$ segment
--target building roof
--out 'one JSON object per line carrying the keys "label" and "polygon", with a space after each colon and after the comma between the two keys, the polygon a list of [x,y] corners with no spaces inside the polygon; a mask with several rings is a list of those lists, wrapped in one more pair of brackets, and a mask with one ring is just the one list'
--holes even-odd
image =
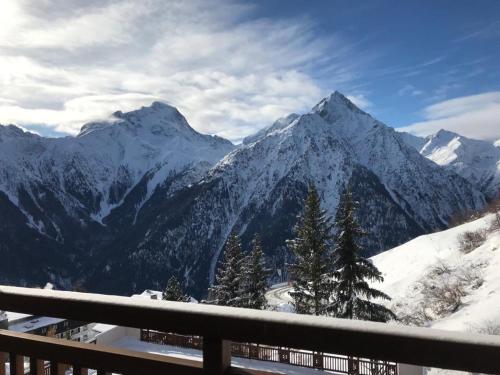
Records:
{"label": "building roof", "polygon": [[9,330],[19,332],[30,332],[40,328],[60,323],[66,320],[64,319],[47,317],[29,316],[28,315],[29,319],[20,319],[16,320],[12,325],[9,319]]}
{"label": "building roof", "polygon": [[140,294],[136,294],[132,295],[132,298],[142,298],[153,299],[162,300],[163,294],[161,291],[157,291],[148,289],[146,290]]}

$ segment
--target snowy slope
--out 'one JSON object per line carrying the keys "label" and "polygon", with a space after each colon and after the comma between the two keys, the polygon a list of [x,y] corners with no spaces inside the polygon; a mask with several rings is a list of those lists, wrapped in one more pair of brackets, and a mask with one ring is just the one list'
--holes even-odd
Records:
{"label": "snowy slope", "polygon": [[[437,266],[451,270],[449,278],[466,275],[471,285],[464,285],[465,295],[460,306],[454,310],[437,316],[432,311],[428,311],[429,319],[421,324],[443,329],[464,331],[471,330],[483,332],[489,326],[496,325],[500,332],[500,274],[500,230],[490,230],[494,215],[490,214],[477,220],[440,232],[419,237],[405,244],[373,257],[373,262],[383,274],[385,281],[377,286],[393,298],[389,304],[402,316],[416,313],[421,309],[424,296],[422,292],[422,281],[432,283],[435,276],[440,283],[449,281],[433,274],[433,269]],[[463,253],[459,248],[460,235],[471,231],[487,231],[487,238],[483,244],[468,253]]]}
{"label": "snowy slope", "polygon": [[467,138],[455,133],[443,130],[425,138],[417,137],[407,133],[400,133],[405,142],[415,148],[423,155],[437,164],[455,172],[463,177],[476,186],[487,195],[492,198],[500,194],[500,147],[487,141],[477,140]]}
{"label": "snowy slope", "polygon": [[252,135],[248,136],[243,139],[243,144],[248,144],[259,140],[273,132],[284,128],[291,124],[291,123],[300,116],[297,114],[293,113],[285,117],[280,118],[274,122],[271,126],[264,128]]}
{"label": "snowy slope", "polygon": [[[402,245],[370,258],[385,278],[382,283],[372,283],[372,287],[382,290],[392,298],[390,302],[380,301],[392,309],[405,324],[424,326],[439,329],[500,335],[500,220],[491,213],[479,219],[444,231],[421,236]],[[268,291],[266,297],[272,309],[289,312],[293,311],[289,292],[291,287],[286,284],[278,284]],[[446,295],[437,300],[429,297],[433,290],[448,290],[447,286],[452,286],[451,290],[455,290],[458,282],[463,293],[459,297],[459,304],[453,299],[452,309],[447,309],[436,315],[435,308],[439,301],[449,301]],[[483,244],[473,248],[468,254],[460,250],[460,238],[465,232],[483,232],[486,238]],[[449,370],[427,369],[427,375],[448,375],[469,374]],[[491,224],[497,222],[496,228]],[[389,324],[402,324],[392,322]]]}
{"label": "snowy slope", "polygon": [[[491,214],[476,220],[445,231],[419,237],[403,245],[373,257],[373,262],[383,274],[385,279],[383,283],[374,285],[394,298],[388,304],[406,323],[432,327],[440,329],[500,335],[500,273],[500,228],[492,231],[491,224],[496,218]],[[485,242],[470,252],[465,254],[459,250],[460,235],[470,231],[487,233]],[[461,285],[459,302],[452,296],[452,308],[436,314],[436,307],[446,301],[443,306],[448,306],[450,300],[448,296],[453,294],[441,294],[443,290],[452,291],[457,290],[457,285]],[[454,375],[460,373],[448,370],[430,369],[426,373],[436,375]],[[434,298],[434,290],[440,290],[438,299]]]}
{"label": "snowy slope", "polygon": [[[479,219],[444,231],[418,237],[402,245],[377,255],[371,258],[374,264],[381,272],[384,278],[382,283],[373,283],[372,287],[382,290],[393,299],[389,302],[381,301],[393,309],[401,319],[405,319],[413,316],[417,319],[406,322],[440,329],[500,334],[500,273],[500,229],[492,229],[492,224],[497,218],[491,213]],[[420,320],[422,306],[431,306],[424,302],[423,283],[427,283],[431,287],[454,280],[457,275],[465,280],[464,288],[465,292],[460,305],[452,311],[444,312],[439,316],[429,310],[427,314],[428,319]],[[282,311],[291,311],[290,287],[286,284],[277,284],[267,294],[268,301],[272,307]],[[461,252],[459,244],[461,234],[482,231],[486,234],[485,242],[468,253]],[[432,272],[438,268],[442,270],[449,270],[449,274],[444,278]]]}

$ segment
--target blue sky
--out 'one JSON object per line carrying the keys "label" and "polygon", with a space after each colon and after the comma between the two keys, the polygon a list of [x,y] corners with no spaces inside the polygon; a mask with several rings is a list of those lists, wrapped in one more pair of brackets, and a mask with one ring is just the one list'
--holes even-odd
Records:
{"label": "blue sky", "polygon": [[[451,99],[498,91],[500,87],[500,2],[484,0],[474,1],[457,0],[423,1],[395,1],[379,0],[351,2],[333,0],[316,2],[301,0],[286,1],[286,6],[279,0],[259,1],[261,15],[271,17],[308,17],[317,23],[317,35],[339,35],[354,46],[355,52],[352,59],[367,59],[358,71],[358,75],[351,80],[340,84],[330,83],[327,75],[317,73],[317,79],[325,88],[336,87],[340,90],[366,99],[365,108],[381,120],[395,127],[409,125],[426,119],[426,107]],[[500,136],[500,122],[499,118],[497,135]],[[347,57],[346,64],[353,62]]]}
{"label": "blue sky", "polygon": [[429,134],[443,127],[475,138],[500,139],[500,2],[495,0],[462,1],[400,1],[378,0],[350,2],[344,1],[262,0],[251,2],[231,0],[210,1],[58,0],[43,2],[32,0],[5,0],[0,6],[0,123],[15,123],[45,135],[76,134],[83,123],[106,117],[117,109],[128,110],[160,100],[176,105],[198,131],[226,136],[235,142],[291,112],[305,112],[331,91],[338,89],[364,109],[389,125],[404,128],[418,134]]}

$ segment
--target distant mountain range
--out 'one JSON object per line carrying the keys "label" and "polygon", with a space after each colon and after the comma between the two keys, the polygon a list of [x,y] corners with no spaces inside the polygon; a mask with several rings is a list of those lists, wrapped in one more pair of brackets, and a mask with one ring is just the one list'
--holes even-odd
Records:
{"label": "distant mountain range", "polygon": [[437,164],[455,172],[465,178],[475,186],[485,193],[487,197],[492,198],[498,197],[500,193],[500,141],[492,143],[486,141],[470,139],[455,133],[444,130],[441,130],[435,134],[427,137],[419,137],[406,133],[402,133],[403,139],[410,145],[415,148],[424,156],[433,161]]}
{"label": "distant mountain range", "polygon": [[[0,255],[0,282],[26,285],[42,284],[49,281],[63,288],[80,286],[93,291],[129,294],[145,288],[162,288],[172,273],[177,275],[194,296],[202,296],[212,278],[225,241],[232,231],[239,232],[246,250],[254,233],[260,232],[269,265],[283,274],[288,255],[284,241],[291,236],[309,184],[314,183],[329,214],[334,217],[342,191],[349,185],[360,204],[357,217],[368,234],[365,239],[365,254],[372,255],[393,247],[421,234],[445,228],[453,215],[483,207],[486,198],[495,195],[495,179],[489,179],[490,158],[477,155],[485,148],[469,146],[460,154],[441,133],[426,140],[397,132],[358,108],[340,93],[336,92],[318,103],[309,113],[284,117],[236,146],[221,138],[197,133],[175,108],[159,102],[128,113],[117,112],[108,120],[84,125],[77,137],[46,138],[26,132],[12,125],[0,127]],[[462,168],[443,157],[443,147],[455,152],[468,164]],[[466,140],[459,136],[461,146]]]}

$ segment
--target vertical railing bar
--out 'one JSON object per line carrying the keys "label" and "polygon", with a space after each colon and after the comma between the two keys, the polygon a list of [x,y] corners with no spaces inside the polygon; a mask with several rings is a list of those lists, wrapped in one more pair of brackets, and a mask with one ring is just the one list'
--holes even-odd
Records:
{"label": "vertical railing bar", "polygon": [[50,368],[50,374],[53,375],[61,375],[62,367],[63,369],[62,365],[55,361],[51,361]]}
{"label": "vertical railing bar", "polygon": [[231,364],[231,346],[230,342],[217,337],[203,337],[203,373],[206,375],[223,375],[229,368]]}
{"label": "vertical railing bar", "polygon": [[6,375],[5,371],[5,367],[7,354],[8,353],[0,352],[0,375]]}
{"label": "vertical railing bar", "polygon": [[78,365],[73,365],[73,375],[88,375],[88,369],[86,368],[84,368]]}
{"label": "vertical railing bar", "polygon": [[24,357],[16,354],[17,353],[10,353],[9,355],[10,367],[10,375],[24,375]]}
{"label": "vertical railing bar", "polygon": [[34,357],[30,357],[30,375],[43,375],[45,371],[44,361],[36,358]]}

